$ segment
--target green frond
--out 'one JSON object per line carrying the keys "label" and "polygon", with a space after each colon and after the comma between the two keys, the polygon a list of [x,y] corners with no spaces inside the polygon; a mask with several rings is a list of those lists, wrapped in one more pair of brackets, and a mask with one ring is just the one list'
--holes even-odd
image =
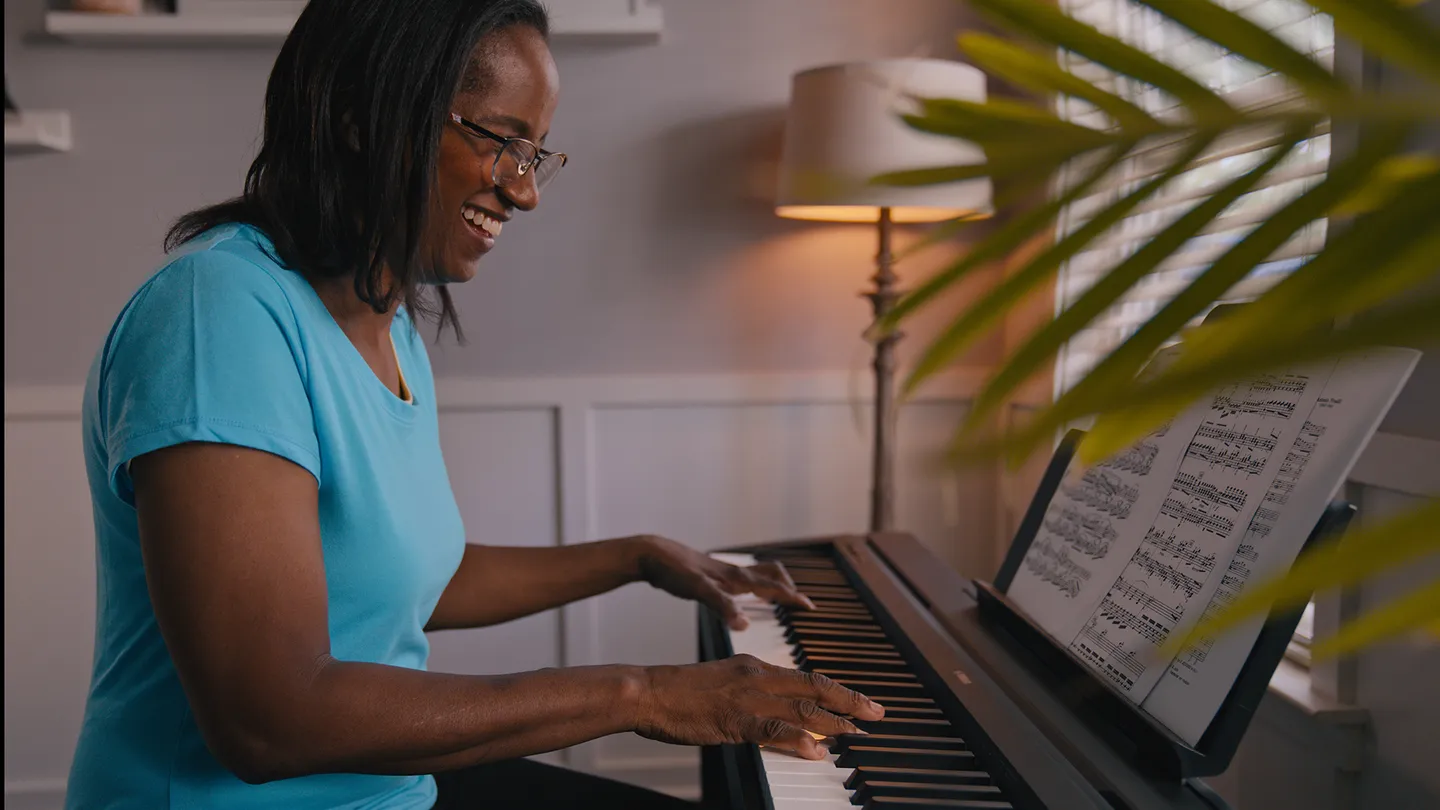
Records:
{"label": "green frond", "polygon": [[1332,636],[1312,645],[1312,660],[1322,660],[1350,653],[1401,634],[1423,629],[1440,620],[1440,579],[1389,603],[1373,609],[1344,625]]}
{"label": "green frond", "polygon": [[1434,530],[1440,523],[1440,499],[1432,499],[1409,511],[1379,524],[1349,533],[1299,557],[1288,572],[1251,584],[1228,607],[1184,633],[1175,633],[1163,647],[1163,652],[1174,654],[1196,640],[1216,636],[1252,616],[1304,605],[1315,592],[1354,585],[1373,575],[1440,551],[1440,533]]}

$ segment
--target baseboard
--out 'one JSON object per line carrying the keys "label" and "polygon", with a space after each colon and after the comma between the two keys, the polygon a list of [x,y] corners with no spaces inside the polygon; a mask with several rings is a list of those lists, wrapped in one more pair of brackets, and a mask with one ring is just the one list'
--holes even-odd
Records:
{"label": "baseboard", "polygon": [[66,779],[43,779],[7,781],[4,786],[4,810],[62,810],[64,803]]}

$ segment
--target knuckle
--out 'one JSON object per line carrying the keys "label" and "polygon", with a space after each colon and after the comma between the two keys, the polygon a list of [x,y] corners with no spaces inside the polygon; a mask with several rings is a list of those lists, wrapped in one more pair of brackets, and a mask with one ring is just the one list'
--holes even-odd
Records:
{"label": "knuckle", "polygon": [[759,735],[763,741],[770,742],[784,738],[789,733],[791,726],[783,720],[770,718],[762,721],[759,725],[758,729]]}
{"label": "knuckle", "polygon": [[821,718],[825,713],[816,702],[805,699],[798,699],[792,702],[792,710],[795,716],[803,722],[810,722]]}

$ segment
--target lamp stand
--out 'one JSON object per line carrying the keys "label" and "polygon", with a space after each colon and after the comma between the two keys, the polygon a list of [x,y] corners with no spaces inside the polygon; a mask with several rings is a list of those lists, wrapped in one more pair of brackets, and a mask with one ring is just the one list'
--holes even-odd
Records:
{"label": "lamp stand", "polygon": [[[888,531],[893,526],[894,504],[894,470],[893,460],[895,432],[893,381],[895,369],[894,346],[904,335],[898,331],[891,331],[876,338],[873,363],[875,391],[870,532]],[[877,270],[872,279],[875,288],[863,295],[871,301],[876,323],[890,311],[901,294],[897,287],[898,279],[892,269],[891,233],[892,224],[890,207],[881,207],[879,214],[879,248],[876,258]]]}

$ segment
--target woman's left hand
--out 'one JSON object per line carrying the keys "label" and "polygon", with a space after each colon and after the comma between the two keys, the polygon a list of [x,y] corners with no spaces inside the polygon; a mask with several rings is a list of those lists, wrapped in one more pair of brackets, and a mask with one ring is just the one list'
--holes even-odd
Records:
{"label": "woman's left hand", "polygon": [[733,595],[751,593],[786,606],[814,609],[813,603],[798,590],[783,566],[775,562],[763,562],[754,566],[742,567],[722,562],[672,540],[655,536],[635,538],[640,543],[639,569],[641,578],[655,587],[681,598],[697,601],[710,607],[720,614],[732,631],[744,630],[750,623],[735,603]]}

